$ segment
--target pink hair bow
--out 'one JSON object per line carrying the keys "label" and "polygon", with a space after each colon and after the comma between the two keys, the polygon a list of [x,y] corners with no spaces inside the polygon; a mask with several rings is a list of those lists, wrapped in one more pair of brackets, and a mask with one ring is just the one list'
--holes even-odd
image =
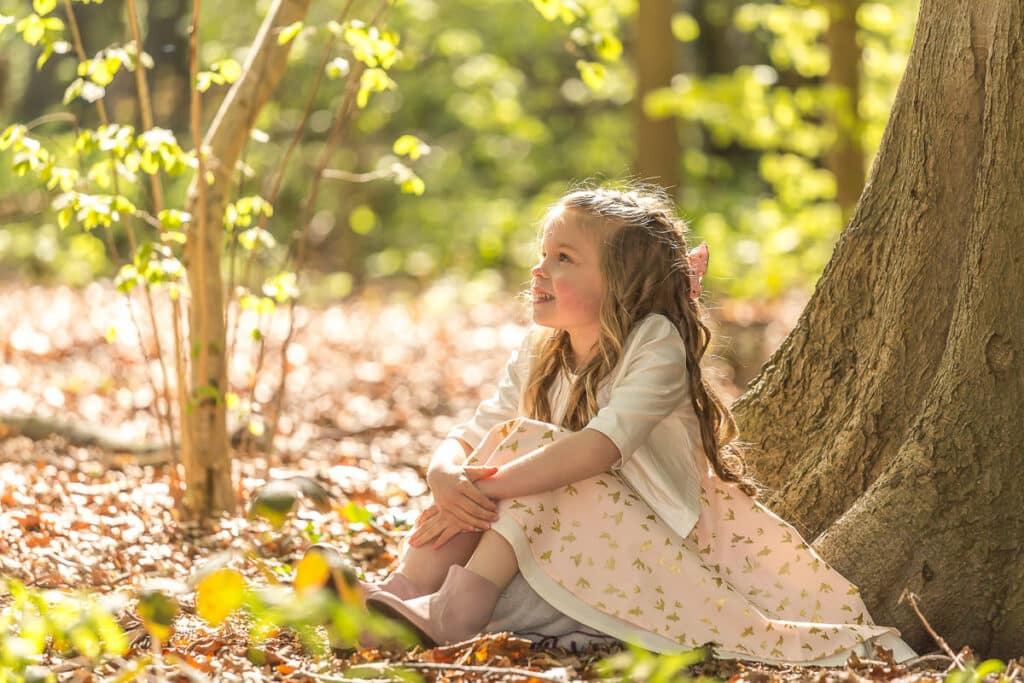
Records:
{"label": "pink hair bow", "polygon": [[695,299],[699,298],[702,292],[702,278],[708,268],[709,254],[707,242],[703,242],[693,249],[687,252],[687,257],[689,261],[691,271],[690,280],[690,298]]}

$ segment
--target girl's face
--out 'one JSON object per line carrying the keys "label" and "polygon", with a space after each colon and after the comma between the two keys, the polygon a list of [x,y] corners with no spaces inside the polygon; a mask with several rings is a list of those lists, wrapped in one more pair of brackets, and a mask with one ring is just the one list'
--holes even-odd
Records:
{"label": "girl's face", "polygon": [[538,325],[568,330],[576,358],[582,360],[599,337],[599,312],[604,290],[604,278],[599,266],[599,242],[596,236],[577,227],[573,212],[565,209],[553,215],[544,232],[541,244],[541,260],[532,270],[533,318]]}

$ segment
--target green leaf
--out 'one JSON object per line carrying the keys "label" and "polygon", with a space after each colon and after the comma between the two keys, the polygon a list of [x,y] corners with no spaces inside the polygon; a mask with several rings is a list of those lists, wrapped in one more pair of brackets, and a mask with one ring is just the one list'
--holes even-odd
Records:
{"label": "green leaf", "polygon": [[289,42],[296,37],[303,27],[303,21],[297,21],[281,29],[277,41],[279,45],[283,45]]}
{"label": "green leaf", "polygon": [[41,69],[43,65],[47,62],[49,58],[52,54],[54,50],[53,43],[47,43],[43,51],[39,56],[36,61],[36,68],[37,70]]}
{"label": "green leaf", "polygon": [[146,588],[140,594],[136,610],[148,632],[154,637],[165,643],[172,632],[173,623],[180,610],[179,606],[176,600],[161,588]]}
{"label": "green leaf", "polygon": [[341,510],[341,514],[351,523],[356,523],[369,524],[374,518],[373,514],[366,508],[349,500]]}
{"label": "green leaf", "polygon": [[592,90],[600,90],[604,84],[606,75],[606,71],[604,65],[600,63],[584,60],[577,60],[576,65],[581,75],[583,82]]}
{"label": "green leaf", "polygon": [[62,102],[65,106],[77,97],[81,95],[83,90],[84,79],[80,78],[77,78],[69,84],[64,93]]}
{"label": "green leaf", "polygon": [[596,52],[604,61],[614,61],[619,59],[622,53],[623,49],[621,41],[614,35],[610,33],[600,33],[595,45]]}
{"label": "green leaf", "polygon": [[237,61],[230,58],[226,58],[215,62],[211,65],[211,69],[222,75],[225,83],[233,83],[241,75],[242,71],[241,67]]}
{"label": "green leaf", "polygon": [[360,82],[360,87],[357,97],[357,106],[362,109],[367,105],[369,96],[373,92],[379,92],[396,87],[395,83],[387,74],[383,69],[375,68],[369,68],[363,72]]}
{"label": "green leaf", "polygon": [[410,193],[418,196],[423,194],[425,190],[425,184],[423,180],[414,174],[412,176],[401,183],[400,188],[403,193]]}
{"label": "green leaf", "polygon": [[58,225],[62,230],[66,228],[70,223],[73,213],[72,207],[67,207],[58,211]]}
{"label": "green leaf", "polygon": [[162,226],[166,229],[180,229],[183,224],[191,221],[191,215],[189,212],[175,209],[164,209],[158,213],[157,217]]}
{"label": "green leaf", "polygon": [[35,46],[44,38],[46,31],[45,26],[39,16],[32,14],[19,21],[15,26],[16,31],[22,34],[23,40],[30,45]]}
{"label": "green leaf", "polygon": [[415,135],[403,135],[396,139],[393,145],[393,150],[395,154],[408,156],[411,160],[415,160],[419,159],[421,155],[429,153],[430,149],[425,143]]}

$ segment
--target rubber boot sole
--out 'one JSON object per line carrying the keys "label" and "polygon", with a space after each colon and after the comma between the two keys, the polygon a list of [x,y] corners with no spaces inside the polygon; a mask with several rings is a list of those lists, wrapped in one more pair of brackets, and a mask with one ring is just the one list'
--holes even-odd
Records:
{"label": "rubber boot sole", "polygon": [[439,646],[438,643],[418,626],[409,620],[402,614],[385,603],[381,603],[375,600],[371,596],[366,603],[367,609],[378,614],[399,622],[414,632],[424,647],[431,649]]}

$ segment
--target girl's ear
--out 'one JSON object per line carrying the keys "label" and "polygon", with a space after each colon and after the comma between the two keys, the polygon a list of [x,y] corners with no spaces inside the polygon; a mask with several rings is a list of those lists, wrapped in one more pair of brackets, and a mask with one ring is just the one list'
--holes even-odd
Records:
{"label": "girl's ear", "polygon": [[702,243],[687,253],[688,260],[691,268],[689,298],[694,299],[699,298],[702,292],[702,278],[708,268],[709,254],[708,247],[706,241]]}
{"label": "girl's ear", "polygon": [[705,274],[708,266],[709,258],[709,252],[707,242],[700,242],[702,243],[687,253],[691,268],[695,276],[699,277]]}

